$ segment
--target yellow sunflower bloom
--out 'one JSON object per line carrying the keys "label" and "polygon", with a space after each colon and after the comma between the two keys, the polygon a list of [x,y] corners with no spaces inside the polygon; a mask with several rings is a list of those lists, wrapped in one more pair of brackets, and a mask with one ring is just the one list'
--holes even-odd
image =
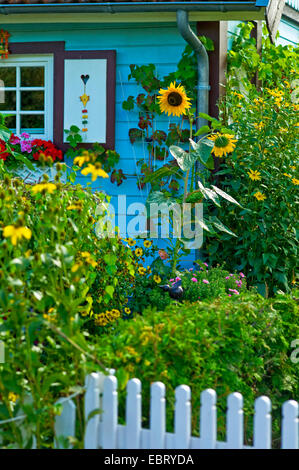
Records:
{"label": "yellow sunflower bloom", "polygon": [[248,173],[250,179],[254,181],[262,180],[261,179],[261,174],[260,172],[256,170],[252,170],[250,169]]}
{"label": "yellow sunflower bloom", "polygon": [[130,314],[131,312],[130,308],[126,307],[124,310],[124,311],[126,314]]}
{"label": "yellow sunflower bloom", "polygon": [[55,191],[57,187],[56,186],[54,183],[39,183],[41,184],[37,184],[32,187],[32,193],[34,194],[43,192],[47,192],[51,194]]}
{"label": "yellow sunflower bloom", "polygon": [[220,157],[220,159],[223,155],[225,156],[229,153],[233,152],[234,149],[236,145],[235,144],[236,140],[233,135],[229,134],[222,134],[218,133],[208,137],[208,139],[214,142],[214,146],[212,152],[213,154],[214,152],[215,157]]}
{"label": "yellow sunflower bloom", "polygon": [[143,250],[140,248],[136,248],[135,252],[134,252],[137,257],[141,257],[143,254]]}
{"label": "yellow sunflower bloom", "polygon": [[146,248],[150,248],[152,245],[152,241],[148,240],[145,240],[144,243],[144,247]]}
{"label": "yellow sunflower bloom", "polygon": [[294,179],[293,177],[292,182],[294,185],[298,185],[299,184],[299,180],[295,178]]}
{"label": "yellow sunflower bloom", "polygon": [[135,240],[131,238],[130,237],[127,241],[128,245],[132,247],[136,244],[136,240]]}
{"label": "yellow sunflower bloom", "polygon": [[259,191],[255,193],[254,196],[258,201],[264,201],[266,198],[266,196],[262,193]]}
{"label": "yellow sunflower bloom", "polygon": [[90,157],[86,155],[81,155],[83,156],[79,156],[75,158],[73,163],[76,165],[79,165],[77,166],[82,167],[84,163],[86,163],[90,161]]}
{"label": "yellow sunflower bloom", "polygon": [[12,225],[9,225],[4,228],[3,232],[3,236],[6,238],[11,238],[11,241],[14,246],[23,238],[24,238],[28,240],[31,238],[32,234],[31,230],[27,227],[16,227]]}
{"label": "yellow sunflower bloom", "polygon": [[138,273],[143,276],[143,274],[144,276],[146,272],[146,268],[142,267],[139,267],[138,269]]}
{"label": "yellow sunflower bloom", "polygon": [[180,117],[182,114],[186,114],[187,110],[191,107],[191,100],[187,96],[184,87],[180,85],[176,86],[176,82],[172,82],[167,89],[160,89],[158,99],[161,112],[165,112],[168,116],[172,115]]}
{"label": "yellow sunflower bloom", "polygon": [[102,171],[101,165],[97,163],[94,165],[89,163],[87,167],[82,170],[81,173],[82,175],[86,176],[89,174],[93,175],[92,176],[92,181],[94,181],[99,177],[108,178],[109,176],[103,169]]}
{"label": "yellow sunflower bloom", "polygon": [[161,277],[157,275],[154,275],[153,277],[154,281],[158,284],[161,283]]}

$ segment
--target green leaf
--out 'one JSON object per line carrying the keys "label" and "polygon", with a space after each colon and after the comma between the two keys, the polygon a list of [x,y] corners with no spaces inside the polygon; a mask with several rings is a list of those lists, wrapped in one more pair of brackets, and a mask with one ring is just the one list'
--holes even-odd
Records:
{"label": "green leaf", "polygon": [[177,146],[172,146],[168,149],[172,155],[176,160],[180,168],[184,171],[186,171],[190,169],[198,159],[198,155],[196,153],[192,152],[190,153],[185,151],[179,147]]}
{"label": "green leaf", "polygon": [[211,132],[210,131],[210,127],[207,125],[202,126],[199,130],[198,128],[197,132],[193,135],[198,136]]}
{"label": "green leaf", "polygon": [[205,139],[196,143],[191,139],[190,138],[190,142],[193,149],[199,159],[204,166],[209,169],[214,169],[214,160],[211,154],[213,147],[214,143],[207,139]]}
{"label": "green leaf", "polygon": [[29,169],[34,170],[36,170],[35,169],[34,165],[30,162],[30,160],[23,155],[17,152],[13,152],[13,151],[11,152],[15,159],[19,161],[22,161]]}
{"label": "green leaf", "polygon": [[220,207],[219,199],[216,192],[208,188],[204,187],[200,181],[198,181],[198,184],[199,188],[202,192],[205,198],[205,199],[209,199],[213,201],[216,206]]}
{"label": "green leaf", "polygon": [[210,222],[220,231],[227,233],[232,236],[237,237],[237,235],[235,234],[220,221],[217,217],[213,216],[211,217],[210,218]]}
{"label": "green leaf", "polygon": [[219,188],[213,185],[212,184],[212,188],[216,191],[215,192],[225,199],[229,201],[234,204],[239,205],[237,206],[242,207],[234,198]]}

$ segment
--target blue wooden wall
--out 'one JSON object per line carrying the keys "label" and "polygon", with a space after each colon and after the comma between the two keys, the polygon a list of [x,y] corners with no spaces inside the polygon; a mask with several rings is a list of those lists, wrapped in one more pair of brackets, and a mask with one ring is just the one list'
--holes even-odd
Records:
{"label": "blue wooden wall", "polygon": [[[151,63],[155,64],[158,76],[162,77],[170,72],[174,71],[186,44],[180,35],[175,24],[144,24],[140,25],[130,24],[88,25],[84,24],[32,25],[15,25],[8,28],[11,34],[11,42],[48,41],[65,41],[66,50],[116,50],[116,59],[117,63],[116,74],[117,83],[116,88],[116,144],[115,148],[121,157],[117,168],[122,168],[125,173],[129,175],[120,187],[102,178],[91,184],[93,189],[103,189],[113,197],[111,201],[117,211],[117,195],[122,194],[127,196],[127,206],[133,202],[145,202],[148,192],[146,188],[140,191],[137,187],[135,173],[141,171],[136,169],[136,161],[141,158],[147,158],[146,143],[131,145],[128,136],[128,132],[131,127],[137,127],[138,117],[137,112],[128,112],[122,109],[122,102],[130,95],[135,96],[141,91],[133,81],[128,82],[129,64],[135,64],[139,65]],[[167,129],[170,122],[176,122],[172,119],[159,117],[156,122],[156,129]],[[85,185],[90,181],[90,177],[81,176],[75,181]],[[194,260],[194,252],[190,257],[190,262]],[[159,246],[163,247],[164,243],[160,241]],[[128,221],[134,216],[128,216]],[[116,216],[116,226],[118,221]]]}

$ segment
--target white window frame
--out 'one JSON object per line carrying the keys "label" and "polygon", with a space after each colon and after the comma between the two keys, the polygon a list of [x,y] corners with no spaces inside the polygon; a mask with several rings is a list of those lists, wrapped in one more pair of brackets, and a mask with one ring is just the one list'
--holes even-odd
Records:
{"label": "white window frame", "polygon": [[[0,67],[16,67],[16,87],[10,87],[0,88],[0,93],[4,91],[16,91],[16,110],[12,111],[8,110],[3,112],[9,112],[9,114],[16,115],[16,135],[20,135],[20,115],[37,115],[44,114],[44,134],[30,134],[30,138],[33,139],[37,138],[47,140],[53,140],[53,96],[54,80],[53,55],[24,55],[12,55],[0,62]],[[33,66],[37,67],[42,65],[45,69],[44,82],[44,87],[21,87],[20,67],[24,67]],[[21,111],[20,106],[20,91],[44,91],[44,111]]]}

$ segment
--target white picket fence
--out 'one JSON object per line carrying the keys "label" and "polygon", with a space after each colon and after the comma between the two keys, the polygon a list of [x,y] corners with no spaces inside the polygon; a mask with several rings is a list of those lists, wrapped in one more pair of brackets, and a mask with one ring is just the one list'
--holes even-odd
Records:
{"label": "white picket fence", "polygon": [[[139,379],[132,379],[127,384],[126,407],[126,425],[118,425],[118,403],[117,380],[115,376],[111,375],[107,376],[101,373],[94,373],[86,377],[85,410],[86,427],[84,443],[84,449],[242,449],[246,448],[263,449],[271,449],[271,400],[265,396],[258,398],[255,403],[253,447],[244,446],[244,429],[243,398],[240,393],[233,393],[228,396],[227,402],[226,425],[226,442],[217,442],[217,423],[216,392],[211,389],[204,390],[201,394],[200,425],[200,437],[192,437],[191,432],[191,392],[189,387],[185,385],[178,386],[175,391],[174,433],[166,432],[166,414],[165,385],[160,382],[151,383],[150,416],[150,429],[142,429],[141,422],[142,413],[141,408],[141,383]],[[281,445],[282,449],[298,449],[298,402],[291,400],[284,403],[282,407],[282,424]],[[76,407],[72,399],[63,399],[58,401],[62,407],[62,414],[56,417],[55,428],[56,437],[62,436],[66,437],[75,435]],[[62,448],[62,439],[56,440],[56,447]],[[101,413],[91,414],[96,410],[101,410]]]}

